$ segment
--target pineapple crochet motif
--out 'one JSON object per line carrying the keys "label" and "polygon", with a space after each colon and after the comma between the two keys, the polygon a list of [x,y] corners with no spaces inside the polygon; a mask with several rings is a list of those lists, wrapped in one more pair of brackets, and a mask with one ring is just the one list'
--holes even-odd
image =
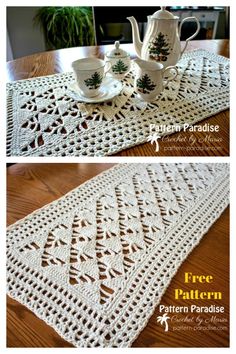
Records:
{"label": "pineapple crochet motif", "polygon": [[[28,308],[60,334],[63,338],[77,347],[123,348],[131,345],[151,316],[175,274],[182,263],[227,206],[229,201],[229,167],[227,163],[186,163],[126,164],[122,163],[106,171],[83,184],[52,203],[45,206],[7,228],[7,291],[10,296]],[[157,320],[168,329],[166,316],[158,316]]]}

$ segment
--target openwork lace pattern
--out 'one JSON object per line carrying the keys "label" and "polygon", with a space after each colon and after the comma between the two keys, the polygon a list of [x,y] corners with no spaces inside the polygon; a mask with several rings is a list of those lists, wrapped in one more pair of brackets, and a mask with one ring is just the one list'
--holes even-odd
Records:
{"label": "openwork lace pattern", "polygon": [[229,59],[201,50],[185,53],[178,64],[179,74],[158,97],[155,102],[147,103],[139,100],[133,86],[134,76],[134,70],[123,80],[124,87],[121,93],[111,101],[98,104],[87,104],[79,102],[70,90],[70,86],[74,81],[73,73],[66,73],[15,82],[7,84],[7,156],[101,156],[113,154],[125,148],[146,142],[149,134],[150,124],[181,127],[185,124],[191,125],[229,107]]}
{"label": "openwork lace pattern", "polygon": [[227,164],[123,164],[118,165],[80,186],[63,197],[35,212],[9,227],[7,231],[7,278],[9,295],[26,306],[53,328],[65,339],[78,347],[129,347],[145,326],[178,268],[228,204],[229,185]]}

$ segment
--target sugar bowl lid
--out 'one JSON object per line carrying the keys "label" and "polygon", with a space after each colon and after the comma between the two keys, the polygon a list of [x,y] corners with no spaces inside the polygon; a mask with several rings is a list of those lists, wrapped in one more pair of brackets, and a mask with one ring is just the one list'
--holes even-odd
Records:
{"label": "sugar bowl lid", "polygon": [[120,48],[120,43],[119,41],[115,41],[115,48],[110,51],[111,52],[106,53],[106,57],[111,58],[124,58],[129,56],[129,53],[128,53],[124,50]]}
{"label": "sugar bowl lid", "polygon": [[170,12],[166,10],[166,7],[161,7],[161,9],[155,12],[151,17],[153,19],[175,19],[175,16]]}

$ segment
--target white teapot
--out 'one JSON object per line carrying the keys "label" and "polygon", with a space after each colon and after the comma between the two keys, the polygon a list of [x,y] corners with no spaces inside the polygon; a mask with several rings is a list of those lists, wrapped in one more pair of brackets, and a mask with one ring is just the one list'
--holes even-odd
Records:
{"label": "white teapot", "polygon": [[[197,35],[200,29],[200,24],[196,17],[188,17],[183,19],[178,30],[178,24],[179,18],[168,11],[162,6],[160,11],[156,11],[152,16],[148,16],[147,30],[145,34],[143,43],[141,42],[139,34],[138,24],[134,17],[128,17],[127,19],[131,22],[133,39],[134,46],[138,57],[145,60],[160,62],[166,67],[176,65],[181,56],[185,50],[189,41]],[[189,37],[186,41],[183,49],[181,51],[180,37],[182,26],[182,24],[187,21],[195,21],[197,25],[197,28],[194,34]]]}

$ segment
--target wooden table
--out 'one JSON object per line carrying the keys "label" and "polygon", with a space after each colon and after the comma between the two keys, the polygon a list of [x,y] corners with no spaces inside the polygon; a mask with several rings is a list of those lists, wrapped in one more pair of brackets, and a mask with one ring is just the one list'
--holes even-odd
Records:
{"label": "wooden table", "polygon": [[[195,133],[185,132],[175,133],[176,141],[161,141],[159,153],[155,152],[155,146],[147,143],[130,148],[118,153],[117,156],[208,156],[229,156],[229,111],[226,110],[199,123],[201,125],[208,123],[215,125],[219,125],[220,128],[218,133],[214,133],[214,142],[210,141],[200,141],[208,135],[204,133]],[[64,72],[71,71],[71,62],[76,59],[89,56],[104,57],[104,53],[110,50],[114,46],[110,45],[98,46],[84,47],[64,49],[36,54],[11,61],[7,63],[7,80],[11,81],[30,78]],[[229,57],[229,40],[198,40],[189,42],[187,50],[201,49],[205,49],[214,53]],[[131,54],[131,58],[135,56],[134,49],[132,44],[125,44],[121,46]],[[189,137],[193,135],[196,139],[194,146],[195,149],[189,149]],[[219,143],[219,139],[223,140]]]}
{"label": "wooden table", "polygon": [[[12,224],[35,210],[60,197],[69,191],[112,165],[113,164],[16,164],[9,167],[7,173],[7,223]],[[187,291],[193,288],[203,291],[222,291],[223,298],[218,305],[226,307],[224,316],[229,322],[229,211],[227,208],[221,216],[210,229],[199,244],[189,256],[176,274],[161,301],[162,305],[176,305],[173,295],[174,288],[183,288],[183,279],[184,272],[191,272],[198,275],[203,274],[211,274],[216,281],[210,287],[203,284],[196,286],[185,284],[184,287]],[[29,310],[17,302],[8,297],[7,304],[7,347],[71,347],[69,343],[65,341],[50,327],[46,323],[39,319]],[[163,327],[155,320],[159,315],[158,306],[148,324],[135,341],[132,347],[227,347],[229,343],[229,333],[227,328],[220,331],[196,331],[184,330],[164,332]],[[210,306],[212,301],[200,300],[195,303],[200,306]],[[188,302],[181,300],[177,305],[186,306]]]}

